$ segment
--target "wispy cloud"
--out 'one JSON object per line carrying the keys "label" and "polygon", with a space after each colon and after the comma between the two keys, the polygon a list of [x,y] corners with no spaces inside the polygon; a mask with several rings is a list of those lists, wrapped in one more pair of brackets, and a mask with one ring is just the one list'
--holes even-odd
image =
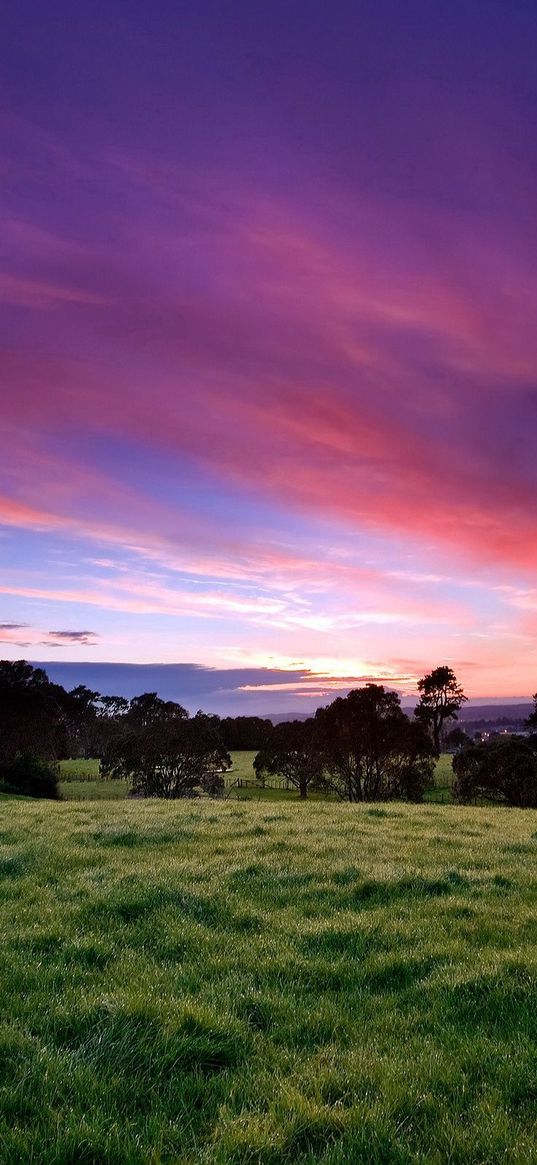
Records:
{"label": "wispy cloud", "polygon": [[12,623],[0,623],[0,643],[26,649],[37,646],[50,647],[56,647],[68,645],[81,646],[94,646],[98,641],[99,637],[96,632],[85,630],[69,630],[49,631],[45,632],[27,623],[18,624]]}
{"label": "wispy cloud", "polygon": [[[510,16],[496,57],[466,13],[464,27],[473,51],[461,55],[458,19],[444,31],[441,60],[395,16],[394,39],[405,48],[395,77],[383,31],[375,43],[376,71],[360,37],[350,37],[352,62],[334,26],[321,46],[326,65],[318,85],[314,22],[305,21],[299,53],[277,54],[279,84],[258,95],[274,64],[243,67],[249,51],[237,55],[233,84],[213,119],[215,78],[227,87],[201,24],[192,42],[196,87],[174,61],[159,98],[159,128],[131,115],[133,94],[147,112],[155,95],[142,57],[114,52],[114,91],[123,93],[112,124],[97,102],[90,118],[76,82],[70,119],[58,121],[55,101],[32,107],[32,87],[22,115],[15,100],[0,116],[8,181],[2,242],[0,375],[5,386],[0,444],[0,520],[6,552],[0,587],[6,603],[1,636],[12,649],[24,642],[61,653],[170,655],[186,639],[206,659],[302,659],[296,691],[329,691],[338,678],[312,661],[356,655],[355,676],[414,676],[435,657],[459,662],[473,682],[515,685],[537,667],[534,642],[537,483],[535,453],[536,314],[535,149],[528,133],[533,62],[525,59],[519,11]],[[511,82],[499,89],[511,36],[519,39]],[[83,38],[94,35],[82,15]],[[255,109],[255,134],[245,110]],[[40,15],[32,28],[39,44]]]}
{"label": "wispy cloud", "polygon": [[56,641],[62,643],[66,643],[90,645],[97,642],[98,637],[95,632],[86,630],[61,630],[57,631],[49,631],[45,642],[52,641]]}

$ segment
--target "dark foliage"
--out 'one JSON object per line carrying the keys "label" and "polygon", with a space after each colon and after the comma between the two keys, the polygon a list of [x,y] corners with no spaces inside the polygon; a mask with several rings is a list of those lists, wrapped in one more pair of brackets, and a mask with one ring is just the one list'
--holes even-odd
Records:
{"label": "dark foliage", "polygon": [[123,719],[129,708],[129,701],[119,696],[104,696],[97,692],[89,689],[84,685],[80,685],[64,695],[67,715],[67,735],[65,755],[92,757],[100,757],[108,743],[120,733]]}
{"label": "dark foliage", "polygon": [[254,769],[258,778],[262,780],[267,775],[277,775],[283,777],[298,789],[301,798],[306,799],[309,788],[322,787],[324,763],[319,741],[316,722],[311,719],[304,721],[291,721],[281,723],[275,726],[265,747],[259,752],[254,761]]}
{"label": "dark foliage", "polygon": [[14,759],[17,755],[28,751],[50,760],[60,757],[64,750],[67,732],[67,694],[62,687],[50,683],[44,671],[33,667],[25,661],[0,661],[0,760],[5,762]]}
{"label": "dark foliage", "polygon": [[435,755],[440,756],[442,727],[447,720],[457,719],[457,715],[462,703],[467,699],[451,668],[447,666],[440,666],[419,681],[418,688],[421,694],[420,699],[414,714],[417,720],[431,732]]}
{"label": "dark foliage", "polygon": [[446,749],[456,750],[470,744],[470,737],[464,730],[457,726],[446,734],[443,742]]}
{"label": "dark foliage", "polygon": [[537,807],[537,738],[529,739],[506,737],[471,745],[460,752],[453,758],[453,768],[456,780],[453,790],[454,795],[459,801],[468,802],[479,797],[513,806],[524,807]]}
{"label": "dark foliage", "polygon": [[133,728],[139,730],[162,724],[173,723],[188,719],[188,712],[184,707],[172,701],[163,701],[155,692],[143,694],[131,700],[125,716],[125,724],[129,729]]}
{"label": "dark foliage", "polygon": [[0,789],[5,792],[39,798],[59,799],[58,785],[58,771],[57,766],[30,753],[21,753],[8,760],[0,761]]}
{"label": "dark foliage", "polygon": [[315,720],[319,745],[322,754],[326,784],[342,798],[351,801],[372,801],[399,797],[414,801],[421,801],[425,789],[431,785],[434,765],[430,740],[420,723],[409,720],[401,708],[398,695],[385,689],[382,685],[368,684],[363,688],[354,690],[346,697],[337,698],[331,705],[317,711]]}
{"label": "dark foliage", "polygon": [[140,725],[130,723],[121,737],[110,744],[101,762],[101,775],[111,778],[123,778],[130,781],[133,794],[150,797],[175,798],[187,796],[199,789],[214,795],[223,789],[222,770],[230,766],[231,759],[209,717],[199,713],[191,719],[187,715],[181,716],[171,712],[168,718],[156,719]]}
{"label": "dark foliage", "polygon": [[272,721],[256,716],[239,716],[234,718],[230,717],[223,718],[220,722],[220,731],[223,742],[229,750],[262,750],[269,744],[273,731]]}

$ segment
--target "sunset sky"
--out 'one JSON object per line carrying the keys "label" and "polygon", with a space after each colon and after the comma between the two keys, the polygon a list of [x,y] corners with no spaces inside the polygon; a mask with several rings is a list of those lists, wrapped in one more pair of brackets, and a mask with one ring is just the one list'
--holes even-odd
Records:
{"label": "sunset sky", "polygon": [[[7,0],[0,39],[1,239],[0,655],[13,660],[188,664],[216,670],[212,704],[231,686],[239,707],[278,711],[326,702],[333,692],[374,677],[408,694],[426,669],[448,662],[471,696],[529,697],[537,686],[537,8],[530,0],[280,1],[140,0],[74,3]],[[191,699],[203,705],[204,685]]]}

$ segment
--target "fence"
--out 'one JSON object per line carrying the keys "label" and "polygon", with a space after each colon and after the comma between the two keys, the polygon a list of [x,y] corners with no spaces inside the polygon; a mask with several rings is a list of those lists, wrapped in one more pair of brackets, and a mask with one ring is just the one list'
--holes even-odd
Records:
{"label": "fence", "polygon": [[279,791],[293,791],[294,787],[287,781],[278,782],[265,780],[264,784],[254,779],[239,777],[233,782],[233,786],[237,788],[253,788],[258,790],[269,789]]}

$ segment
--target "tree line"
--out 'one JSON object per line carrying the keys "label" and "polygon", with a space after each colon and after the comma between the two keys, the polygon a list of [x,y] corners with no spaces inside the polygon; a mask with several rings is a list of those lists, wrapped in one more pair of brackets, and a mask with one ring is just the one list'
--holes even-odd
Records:
{"label": "tree line", "polygon": [[[411,717],[404,712],[398,694],[372,682],[332,701],[308,719],[276,723],[256,716],[220,717],[199,711],[193,717],[178,702],[163,700],[154,691],[130,699],[98,693],[81,684],[69,691],[49,680],[44,670],[23,661],[0,661],[0,787],[33,795],[57,796],[57,761],[65,757],[99,757],[102,777],[128,779],[133,795],[173,798],[200,793],[217,795],[224,790],[224,774],[231,764],[230,750],[255,750],[254,770],[261,785],[271,776],[281,777],[305,799],[314,790],[353,802],[399,798],[419,802],[431,785],[445,727],[453,724],[466,697],[451,667],[437,667],[418,682],[419,699]],[[459,749],[454,758],[454,796],[464,802],[480,797],[512,804],[537,805],[537,735],[472,744],[457,729]],[[537,693],[528,726],[537,730]]]}

